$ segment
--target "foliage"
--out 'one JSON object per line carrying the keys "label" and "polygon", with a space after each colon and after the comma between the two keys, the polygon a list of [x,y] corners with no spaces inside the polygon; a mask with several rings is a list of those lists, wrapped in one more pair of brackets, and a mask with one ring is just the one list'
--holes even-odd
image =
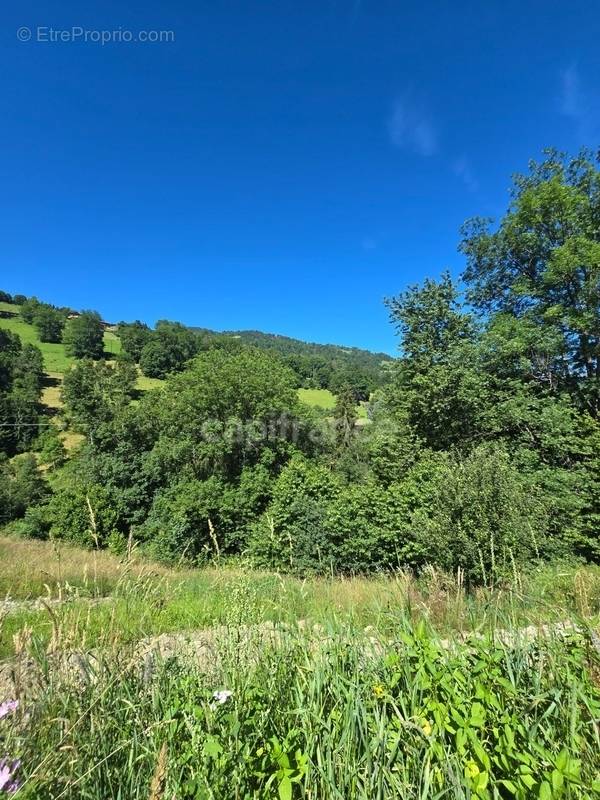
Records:
{"label": "foliage", "polygon": [[62,341],[62,335],[66,320],[64,312],[49,305],[41,304],[33,316],[33,321],[39,336],[41,342],[57,343]]}
{"label": "foliage", "polygon": [[[155,329],[139,351],[140,368],[145,375],[152,378],[165,378],[169,373],[180,371],[189,360],[199,352],[201,340],[199,336],[189,329],[179,323],[162,320],[157,323]],[[136,331],[139,343],[139,327]],[[134,345],[134,353],[138,346]]]}
{"label": "foliage", "polygon": [[96,360],[103,358],[104,352],[103,328],[100,315],[94,311],[83,311],[73,319],[68,319],[64,329],[63,341],[67,355],[79,359],[86,358]]}
{"label": "foliage", "polygon": [[128,356],[132,358],[134,362],[139,363],[144,346],[152,339],[152,333],[146,324],[137,320],[131,323],[119,322],[117,329],[117,333],[121,342],[122,351]]}
{"label": "foliage", "polygon": [[39,471],[36,459],[32,454],[23,454],[10,461],[0,461],[0,520],[2,524],[24,516],[28,508],[35,505],[45,498],[49,491],[46,483]]}
{"label": "foliage", "polygon": [[42,357],[40,351],[32,345],[28,344],[23,345],[19,337],[9,331],[0,329],[0,451],[12,455],[25,450],[32,444],[38,433],[38,429],[43,371]]}
{"label": "foliage", "polygon": [[91,435],[98,426],[111,420],[117,413],[128,405],[134,395],[137,372],[133,365],[124,361],[117,361],[113,366],[103,361],[95,362],[88,359],[80,360],[65,376],[62,389],[62,398],[65,405],[66,414],[74,429]]}

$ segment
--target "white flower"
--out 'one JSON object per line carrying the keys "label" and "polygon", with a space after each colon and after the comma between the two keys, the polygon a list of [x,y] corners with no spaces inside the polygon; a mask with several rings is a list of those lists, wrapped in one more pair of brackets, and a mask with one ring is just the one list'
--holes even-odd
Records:
{"label": "white flower", "polygon": [[233,692],[229,690],[222,690],[214,692],[212,699],[211,708],[214,709],[219,705],[223,705],[232,696]]}
{"label": "white flower", "polygon": [[10,700],[4,702],[0,704],[0,719],[8,715],[17,709],[19,705],[19,700]]}

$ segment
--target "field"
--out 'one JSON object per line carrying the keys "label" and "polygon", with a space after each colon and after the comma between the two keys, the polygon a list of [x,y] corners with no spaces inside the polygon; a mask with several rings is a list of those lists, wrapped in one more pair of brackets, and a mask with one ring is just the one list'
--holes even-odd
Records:
{"label": "field", "polygon": [[[75,360],[66,355],[64,345],[60,343],[44,343],[40,341],[34,326],[23,321],[18,312],[18,306],[0,302],[0,328],[4,328],[18,334],[24,343],[33,344],[41,350],[44,360],[44,366],[47,373],[62,376],[70,367]],[[105,352],[113,354],[120,352],[120,340],[112,331],[105,331],[104,336]]]}
{"label": "field", "polygon": [[[20,700],[20,708],[0,721],[0,740],[5,752],[22,761],[15,778],[24,782],[19,796],[53,798],[337,798],[589,798],[600,792],[600,744],[597,722],[600,712],[600,660],[591,631],[600,610],[600,570],[590,568],[550,567],[515,578],[511,585],[467,595],[457,579],[432,572],[417,580],[405,573],[375,578],[319,578],[304,580],[253,571],[240,563],[182,572],[49,543],[4,539],[0,539],[0,592],[15,599],[0,612],[4,669],[0,666],[0,693]],[[30,602],[42,593],[46,606]]]}
{"label": "field", "polygon": [[321,408],[328,410],[335,408],[335,397],[328,389],[304,389],[302,388],[298,390],[299,399],[304,403],[311,406]]}
{"label": "field", "polygon": [[[326,410],[334,410],[336,403],[336,399],[334,394],[328,389],[309,389],[299,388],[298,393],[300,401],[310,406]],[[360,403],[356,409],[358,417],[359,423],[363,424],[367,419],[367,415],[366,408],[364,403]]]}

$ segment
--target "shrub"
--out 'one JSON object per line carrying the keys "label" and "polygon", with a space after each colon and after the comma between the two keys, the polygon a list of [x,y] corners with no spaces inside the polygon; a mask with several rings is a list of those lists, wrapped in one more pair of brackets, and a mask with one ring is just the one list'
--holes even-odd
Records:
{"label": "shrub", "polygon": [[110,495],[102,486],[93,485],[88,487],[73,486],[53,495],[48,505],[48,513],[50,521],[50,533],[58,539],[62,539],[84,547],[98,547],[105,546],[110,536],[117,528],[117,516]]}
{"label": "shrub", "polygon": [[433,474],[428,490],[428,501],[416,510],[412,516],[411,525],[415,543],[415,564],[431,563],[450,571],[462,569],[468,582],[476,583],[489,581],[501,575],[512,566],[513,561],[525,561],[533,559],[546,547],[547,513],[545,502],[538,497],[512,463],[505,449],[500,446],[485,444],[476,448],[467,456],[448,457]]}

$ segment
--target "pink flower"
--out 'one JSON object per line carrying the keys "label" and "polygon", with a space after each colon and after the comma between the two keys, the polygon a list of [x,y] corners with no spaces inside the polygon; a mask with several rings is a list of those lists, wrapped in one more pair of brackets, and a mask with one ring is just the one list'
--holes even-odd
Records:
{"label": "pink flower", "polygon": [[19,788],[20,784],[14,777],[14,776],[20,765],[20,760],[17,759],[10,762],[6,759],[2,759],[0,762],[0,792],[15,793]]}
{"label": "pink flower", "polygon": [[19,704],[19,700],[9,700],[11,701],[6,701],[0,704],[0,719],[1,719],[14,711],[18,708]]}

